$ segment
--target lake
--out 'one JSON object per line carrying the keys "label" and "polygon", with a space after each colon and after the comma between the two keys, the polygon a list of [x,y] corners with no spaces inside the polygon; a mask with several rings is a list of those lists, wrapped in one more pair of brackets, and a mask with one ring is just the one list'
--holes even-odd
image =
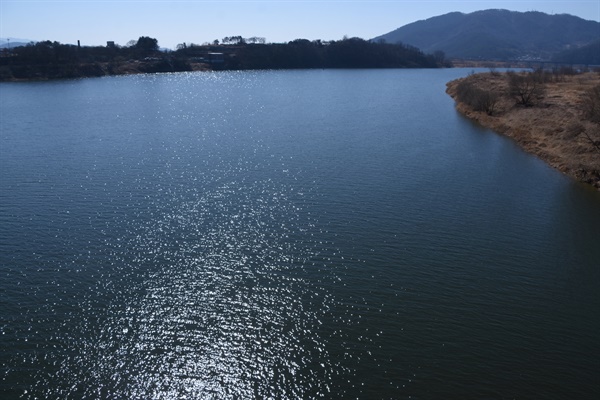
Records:
{"label": "lake", "polygon": [[126,76],[64,81],[0,84],[0,340],[3,398],[110,399],[358,398],[433,399],[446,398],[591,399],[600,391],[600,193],[574,181],[523,151],[508,139],[471,123],[456,112],[453,100],[445,94],[445,83],[471,73],[467,70],[330,70],[186,73]]}

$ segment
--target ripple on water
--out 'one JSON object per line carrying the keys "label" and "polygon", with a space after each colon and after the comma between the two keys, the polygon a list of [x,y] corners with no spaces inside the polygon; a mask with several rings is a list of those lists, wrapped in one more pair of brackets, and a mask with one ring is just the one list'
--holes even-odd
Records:
{"label": "ripple on water", "polygon": [[[288,195],[290,188],[269,181],[247,184],[232,182],[221,185],[212,191],[154,204],[155,209],[142,212],[117,246],[111,245],[120,282],[106,288],[113,300],[100,304],[91,304],[78,333],[71,331],[74,349],[59,370],[65,393],[92,397],[96,395],[132,398],[174,398],[183,396],[224,398],[239,397],[244,398],[272,396],[294,398],[325,394],[333,370],[325,342],[327,338],[319,328],[324,314],[328,313],[332,299],[312,276],[319,265],[314,244],[298,242],[296,232],[310,230],[310,222]],[[48,384],[49,391],[56,391],[55,381]]]}

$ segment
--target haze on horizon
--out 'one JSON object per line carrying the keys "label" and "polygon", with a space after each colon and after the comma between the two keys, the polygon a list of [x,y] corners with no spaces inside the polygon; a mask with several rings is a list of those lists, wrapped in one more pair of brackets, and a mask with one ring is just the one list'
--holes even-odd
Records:
{"label": "haze on horizon", "polygon": [[1,0],[0,5],[0,38],[25,38],[29,40],[50,40],[65,43],[76,43],[79,39],[82,45],[105,45],[108,40],[122,45],[141,36],[149,36],[157,39],[161,47],[174,49],[179,43],[205,43],[228,36],[263,37],[269,42],[285,42],[300,38],[308,39],[339,40],[345,36],[369,39],[389,32],[410,23],[455,11],[466,13],[487,9],[504,9],[523,12],[538,11],[550,14],[571,14],[581,18],[600,22],[600,0],[563,1],[465,0],[461,1],[435,0],[375,0],[371,1],[341,0],[322,1],[312,0],[213,1],[197,0],[154,1],[130,0]]}

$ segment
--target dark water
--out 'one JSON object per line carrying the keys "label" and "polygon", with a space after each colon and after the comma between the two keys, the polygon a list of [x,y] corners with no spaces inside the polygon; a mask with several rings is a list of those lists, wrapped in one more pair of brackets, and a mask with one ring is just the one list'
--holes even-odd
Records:
{"label": "dark water", "polygon": [[1,85],[0,188],[0,345],[2,398],[79,399],[367,398],[592,399],[600,395],[600,194],[571,180],[518,149],[510,140],[478,127],[458,115],[445,91],[445,82],[470,72],[465,70],[386,70],[382,71],[305,71],[171,74]]}

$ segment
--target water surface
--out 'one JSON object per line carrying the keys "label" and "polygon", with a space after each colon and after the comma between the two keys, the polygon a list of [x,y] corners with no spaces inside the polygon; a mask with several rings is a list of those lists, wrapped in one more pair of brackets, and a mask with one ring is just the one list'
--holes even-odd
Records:
{"label": "water surface", "polygon": [[445,83],[471,71],[454,70],[352,70],[185,73],[0,85],[0,281],[2,388],[4,398],[415,398],[595,398],[600,363],[600,195],[553,170],[505,138],[462,119],[445,91]]}

